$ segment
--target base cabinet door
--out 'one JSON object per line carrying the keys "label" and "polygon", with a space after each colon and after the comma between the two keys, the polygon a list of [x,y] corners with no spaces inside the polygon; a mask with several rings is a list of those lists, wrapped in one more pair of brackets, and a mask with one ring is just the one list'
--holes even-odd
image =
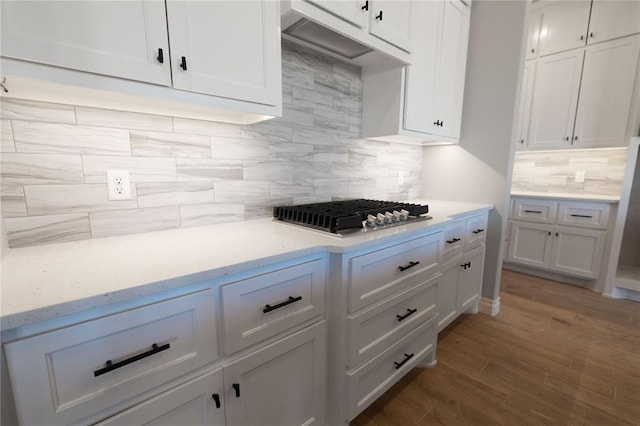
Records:
{"label": "base cabinet door", "polygon": [[598,278],[603,257],[605,237],[607,232],[587,229],[581,229],[566,227],[557,227],[554,236],[554,249],[552,253],[551,264],[551,268],[563,272],[588,278]]}
{"label": "base cabinet door", "polygon": [[456,257],[443,264],[443,275],[437,290],[437,306],[438,316],[437,331],[440,332],[442,330],[456,318],[458,313],[456,303],[458,281],[460,272],[461,255]]}
{"label": "base cabinet door", "polygon": [[484,247],[480,247],[470,252],[464,256],[459,277],[456,300],[457,300],[457,308],[459,312],[464,312],[472,306],[479,300],[480,296],[484,266]]}
{"label": "base cabinet door", "polygon": [[97,424],[99,426],[141,425],[160,426],[174,426],[178,425],[201,426],[225,426],[224,401],[222,378],[222,371],[218,369],[186,383],[107,419]]}
{"label": "base cabinet door", "polygon": [[528,223],[513,221],[511,225],[511,229],[509,243],[509,251],[508,260],[526,265],[542,267],[548,264],[551,254],[551,227],[544,225],[533,223]]}
{"label": "base cabinet door", "polygon": [[223,371],[225,388],[226,418],[228,425],[323,425],[325,416],[325,400],[326,350],[325,322],[322,321],[254,352],[228,365]]}

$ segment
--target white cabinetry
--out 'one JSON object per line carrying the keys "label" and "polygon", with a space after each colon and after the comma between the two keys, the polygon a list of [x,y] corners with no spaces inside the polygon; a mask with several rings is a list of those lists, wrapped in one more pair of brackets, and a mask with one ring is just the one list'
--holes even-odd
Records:
{"label": "white cabinetry", "polygon": [[587,38],[587,33],[589,17],[591,6],[591,0],[576,0],[574,1],[561,1],[555,2],[547,7],[541,9],[541,28],[539,45],[540,55],[546,55],[585,46]]}
{"label": "white cabinetry", "polygon": [[443,0],[430,2],[417,2],[413,4],[411,25],[412,55],[412,65],[403,69],[395,69],[363,76],[364,91],[363,96],[363,136],[367,138],[413,143],[432,142],[457,142],[460,130],[470,17],[470,7],[459,0]]}
{"label": "white cabinetry", "polygon": [[535,59],[538,55],[541,24],[542,15],[538,7],[532,6],[529,15],[527,34],[527,41],[525,55],[525,60]]}
{"label": "white cabinetry", "polygon": [[609,204],[545,200],[527,200],[515,199],[510,224],[508,261],[511,262],[584,278],[597,279],[600,273],[609,218]]}
{"label": "white cabinetry", "polygon": [[[107,99],[111,107],[136,111],[146,111],[153,102],[155,108],[174,106],[175,112],[170,115],[187,116],[198,113],[238,109],[235,121],[246,122],[267,118],[262,114],[279,115],[281,108],[281,75],[279,17],[278,2],[266,1],[221,2],[143,1],[124,2],[2,2],[2,41],[3,73],[10,88],[9,96],[104,107]],[[22,79],[48,82],[50,90],[29,91]],[[223,121],[234,121],[233,112],[219,115]],[[191,104],[191,108],[176,108],[177,102]],[[102,90],[117,93],[105,93],[100,96],[94,90]],[[59,89],[58,84],[68,86],[67,90]]]}
{"label": "white cabinetry", "polygon": [[522,90],[519,103],[516,127],[516,149],[521,150],[525,149],[528,143],[528,136],[531,113],[531,107],[536,67],[536,61],[529,61],[525,62],[522,80]]}
{"label": "white cabinetry", "polygon": [[596,43],[640,32],[640,2],[621,0],[614,1],[594,0],[592,6],[589,24],[589,35],[588,44]]}

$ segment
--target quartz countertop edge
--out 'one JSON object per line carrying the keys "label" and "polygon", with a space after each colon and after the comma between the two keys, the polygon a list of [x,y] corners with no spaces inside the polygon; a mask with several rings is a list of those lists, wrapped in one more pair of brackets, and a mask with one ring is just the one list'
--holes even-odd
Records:
{"label": "quartz countertop edge", "polygon": [[531,192],[520,191],[516,192],[511,192],[511,197],[518,197],[539,198],[582,201],[604,202],[611,203],[618,203],[620,199],[620,195],[605,195],[583,194],[576,194],[536,192]]}
{"label": "quartz countertop edge", "polygon": [[343,237],[277,221],[270,218],[120,236],[12,249],[3,253],[1,269],[1,313],[0,330],[4,331],[45,321],[62,318],[76,313],[112,305],[202,282],[310,255],[328,253],[350,253],[416,234],[435,232],[459,215],[489,211],[493,206],[486,204],[425,200],[410,200],[415,203],[428,204],[432,218],[386,229]]}

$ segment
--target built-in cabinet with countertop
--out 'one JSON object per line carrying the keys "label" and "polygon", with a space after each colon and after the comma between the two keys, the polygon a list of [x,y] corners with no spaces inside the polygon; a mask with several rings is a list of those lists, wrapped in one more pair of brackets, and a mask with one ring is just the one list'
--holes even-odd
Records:
{"label": "built-in cabinet with countertop", "polygon": [[581,1],[540,2],[532,6],[529,16],[525,72],[522,82],[522,100],[519,107],[517,143],[519,148],[538,149],[626,146],[631,136],[637,134],[640,123],[639,69],[640,49],[640,8],[639,2],[594,0]]}
{"label": "built-in cabinet with countertop", "polygon": [[[84,98],[99,95],[98,90],[118,93],[121,97],[102,94],[106,107],[143,110],[151,103],[172,102],[178,116],[181,109],[195,114],[220,109],[227,111],[223,118],[244,123],[264,119],[268,115],[281,115],[281,98],[280,21],[278,2],[269,1],[215,2],[158,1],[102,2],[15,2],[2,2],[2,72],[9,90],[4,96],[31,97],[40,100],[72,102],[82,105],[97,100]],[[54,84],[41,87],[34,80]],[[80,88],[95,91],[86,94]],[[57,100],[53,96],[67,96]],[[233,38],[233,43],[224,42]]]}
{"label": "built-in cabinet with countertop", "polygon": [[457,142],[460,132],[470,19],[471,3],[458,0],[442,0],[426,2],[414,2],[411,18],[412,64],[407,67],[363,74],[363,137],[372,139],[421,144],[426,143]]}

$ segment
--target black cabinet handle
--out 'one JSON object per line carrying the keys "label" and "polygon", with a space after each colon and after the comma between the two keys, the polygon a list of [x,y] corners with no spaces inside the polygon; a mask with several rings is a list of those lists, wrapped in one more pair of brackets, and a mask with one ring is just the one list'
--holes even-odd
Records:
{"label": "black cabinet handle", "polygon": [[240,384],[238,383],[233,383],[232,386],[235,391],[235,393],[236,397],[240,397]]}
{"label": "black cabinet handle", "polygon": [[533,47],[531,50],[531,53],[535,53],[535,49]]}
{"label": "black cabinet handle", "polygon": [[585,36],[584,38],[584,35],[581,35],[580,38],[580,40],[584,40]]}
{"label": "black cabinet handle", "polygon": [[590,35],[591,38],[594,38],[595,37],[593,32],[591,32]]}
{"label": "black cabinet handle", "polygon": [[574,141],[578,140],[578,136],[574,136]]}
{"label": "black cabinet handle", "polygon": [[474,234],[478,234],[484,232],[484,229],[481,228],[473,231],[471,232]]}
{"label": "black cabinet handle", "polygon": [[558,237],[559,235],[558,231],[557,233],[556,231],[555,236]]}
{"label": "black cabinet handle", "polygon": [[368,10],[369,8],[369,1],[368,0],[364,2],[366,3],[360,8],[363,10]]}
{"label": "black cabinet handle", "polygon": [[401,272],[411,268],[419,264],[421,262],[417,261],[414,262],[410,260],[409,265],[405,266],[400,266],[398,267]]}
{"label": "black cabinet handle", "polygon": [[520,141],[521,144],[524,144],[524,140],[522,138]]}
{"label": "black cabinet handle", "polygon": [[460,241],[460,238],[454,238],[451,240],[446,240],[447,245],[448,244],[452,244],[456,242]]}
{"label": "black cabinet handle", "polygon": [[382,21],[383,17],[383,12],[381,9],[378,15],[376,15],[375,19],[381,21]]}
{"label": "black cabinet handle", "polygon": [[396,315],[398,321],[400,322],[402,321],[413,314],[417,312],[417,309],[411,309],[407,308],[407,313],[404,315]]}
{"label": "black cabinet handle", "polygon": [[221,408],[221,405],[220,398],[219,394],[214,393],[213,395],[212,393],[212,397],[215,403],[216,407],[217,408]]}
{"label": "black cabinet handle", "polygon": [[469,262],[459,265],[464,268],[462,269],[465,269],[466,271],[466,269],[471,267],[471,263]]}
{"label": "black cabinet handle", "polygon": [[551,236],[551,231],[548,231],[548,235]]}
{"label": "black cabinet handle", "polygon": [[182,56],[181,59],[180,68],[182,68],[185,72],[187,69],[186,57]]}
{"label": "black cabinet handle", "polygon": [[541,214],[542,212],[542,211],[526,210],[523,211],[526,213],[532,213]]}
{"label": "black cabinet handle", "polygon": [[273,305],[266,304],[264,310],[263,308],[263,313],[267,313],[295,302],[302,300],[302,296],[295,297],[289,296],[287,300],[285,301],[272,306]]}
{"label": "black cabinet handle", "polygon": [[568,136],[564,138],[566,139],[564,140],[569,141],[570,138]]}
{"label": "black cabinet handle", "polygon": [[583,215],[575,214],[571,214],[572,217],[589,218],[593,218],[593,216],[589,215]]}
{"label": "black cabinet handle", "polygon": [[409,354],[405,354],[407,353],[404,354],[405,358],[403,361],[399,362],[394,362],[395,368],[396,370],[400,368],[414,356],[414,354],[413,353]]}
{"label": "black cabinet handle", "polygon": [[158,54],[157,59],[160,64],[164,63],[163,49],[162,48],[158,48]]}
{"label": "black cabinet handle", "polygon": [[94,372],[94,377],[97,377],[101,375],[117,369],[150,356],[171,348],[169,343],[159,346],[155,343],[154,343],[151,350],[145,352],[118,362],[114,363],[110,360],[105,361],[106,367],[95,371]]}

